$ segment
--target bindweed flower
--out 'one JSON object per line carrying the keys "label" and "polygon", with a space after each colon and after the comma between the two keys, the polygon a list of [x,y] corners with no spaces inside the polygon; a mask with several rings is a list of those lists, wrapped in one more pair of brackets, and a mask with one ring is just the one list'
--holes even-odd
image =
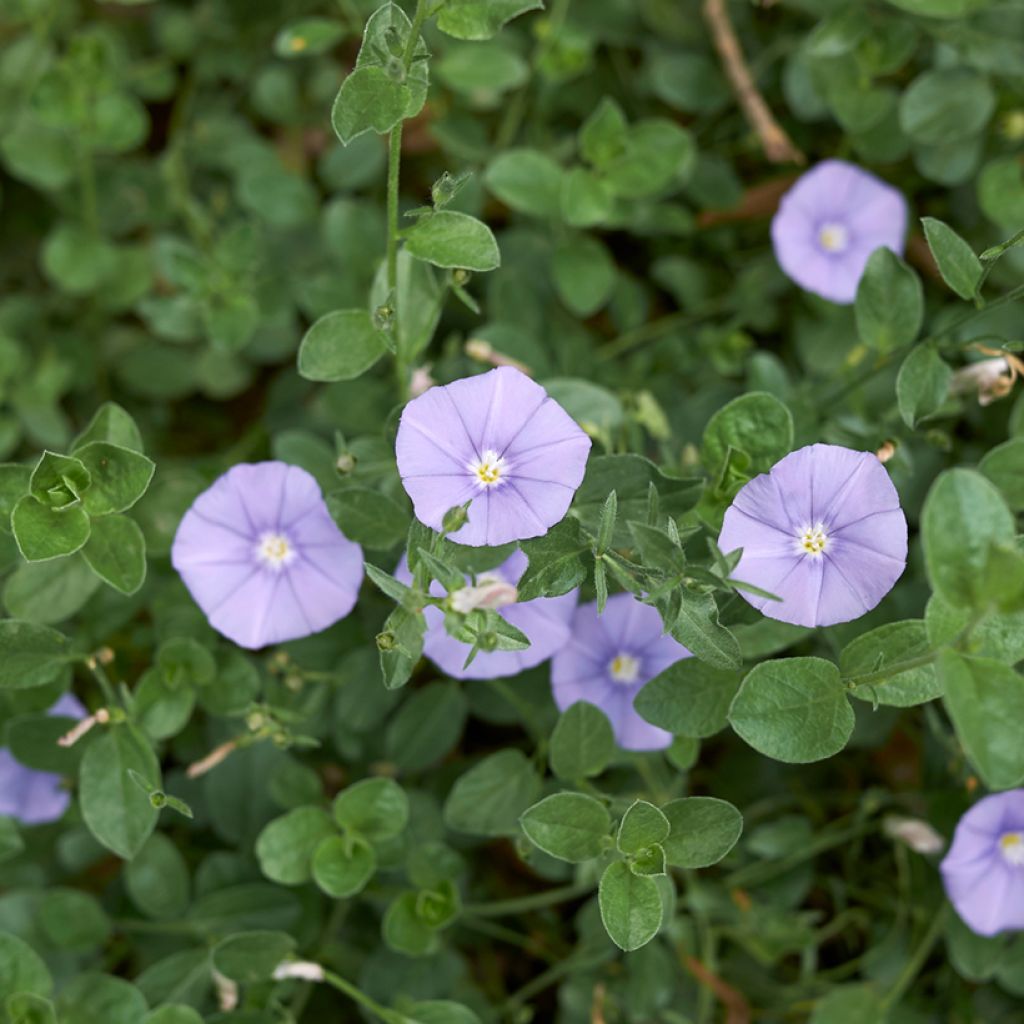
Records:
{"label": "bindweed flower", "polygon": [[957,826],[951,846],[940,866],[945,889],[958,914],[971,930],[980,935],[992,936],[1005,931],[1024,929],[1024,788],[992,794],[980,800],[964,814]]}
{"label": "bindweed flower", "polygon": [[969,395],[976,394],[979,405],[986,406],[1010,394],[1016,381],[1024,370],[1024,363],[1012,355],[998,355],[993,357],[971,363],[955,371],[950,380],[950,393],[954,395]]}
{"label": "bindweed flower", "polygon": [[677,661],[690,656],[690,652],[670,636],[665,635],[661,615],[628,593],[610,596],[602,615],[598,615],[596,602],[580,605],[573,619],[571,641],[552,659],[552,686],[555,703],[563,711],[578,701],[585,701],[601,708],[611,723],[616,741],[624,749],[637,751],[663,749],[672,743],[672,734],[645,721],[633,707],[634,698],[646,683]]}
{"label": "bindweed flower", "polygon": [[717,545],[726,553],[742,548],[744,553],[732,576],[776,596],[779,601],[740,591],[746,600],[769,617],[801,626],[826,626],[855,619],[875,607],[892,588],[906,566],[907,526],[895,487],[875,454],[817,443],[787,455],[767,473],[756,477],[743,486],[727,511]]}
{"label": "bindweed flower", "polygon": [[[70,802],[70,793],[64,788],[62,777],[57,774],[28,768],[16,760],[8,750],[0,748],[0,814],[12,817],[27,825],[32,825],[52,822],[62,817]],[[78,720],[86,715],[86,710],[72,694],[64,694],[46,713]]]}
{"label": "bindweed flower", "polygon": [[503,367],[432,389],[410,402],[403,412],[395,444],[399,471],[420,522],[440,530],[446,511],[470,501],[467,524],[450,537],[469,546],[497,546],[515,540],[541,536],[563,518],[583,477],[591,442],[569,415],[536,383],[513,367]]}
{"label": "bindweed flower", "polygon": [[236,465],[197,498],[178,526],[171,553],[172,563],[213,628],[244,648],[258,648],[315,634],[350,614],[363,578],[362,548],[345,537],[332,520],[315,479],[303,469],[280,462]]}
{"label": "bindweed flower", "polygon": [[902,255],[907,225],[907,204],[901,193],[869,173],[851,164],[837,160],[825,160],[806,172],[783,197],[770,227],[776,257],[785,274],[803,288],[833,302],[847,304],[854,302],[859,282],[871,253],[880,246]]}
{"label": "bindweed flower", "polygon": [[[569,641],[571,623],[577,600],[576,592],[552,598],[539,598],[518,604],[516,585],[527,568],[527,557],[517,550],[499,568],[476,574],[476,582],[452,593],[449,599],[453,610],[466,613],[478,608],[491,608],[528,637],[531,646],[523,650],[479,652],[469,665],[464,665],[472,647],[447,634],[445,628],[443,611],[433,605],[424,609],[427,625],[423,653],[449,676],[460,679],[492,679],[510,676],[543,663]],[[404,557],[394,575],[404,583],[412,582],[407,562]],[[435,580],[431,585],[431,594],[443,597],[446,590]]]}

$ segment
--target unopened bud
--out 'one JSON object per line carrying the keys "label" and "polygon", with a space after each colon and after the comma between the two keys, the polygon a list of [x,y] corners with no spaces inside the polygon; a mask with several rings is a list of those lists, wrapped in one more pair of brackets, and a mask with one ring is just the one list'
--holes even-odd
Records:
{"label": "unopened bud", "polygon": [[437,383],[430,374],[431,367],[430,363],[423,366],[415,368],[411,376],[410,385],[410,396],[414,398],[424,393]]}
{"label": "unopened bud", "polygon": [[468,512],[466,506],[455,506],[446,512],[442,520],[442,529],[445,534],[453,534],[462,528],[468,521]]}
{"label": "unopened bud", "polygon": [[876,455],[880,462],[884,464],[891,460],[894,456],[896,452],[896,446],[894,442],[887,440],[877,450]]}
{"label": "unopened bud", "polygon": [[384,652],[389,652],[394,650],[397,645],[395,634],[390,631],[384,631],[376,635],[376,644],[379,651]]}
{"label": "unopened bud", "polygon": [[468,284],[472,276],[470,272],[462,267],[453,271],[453,279],[455,284],[461,286]]}
{"label": "unopened bud", "polygon": [[385,303],[376,307],[373,312],[373,319],[374,325],[377,330],[385,331],[389,330],[393,320],[394,314],[394,308],[389,304]]}
{"label": "unopened bud", "polygon": [[432,200],[435,206],[444,206],[453,198],[457,190],[457,185],[455,181],[446,170],[442,175],[433,185],[431,189],[431,194]]}
{"label": "unopened bud", "polygon": [[945,846],[945,840],[928,822],[918,819],[895,816],[887,816],[883,822],[883,830],[886,835],[903,843],[916,852],[925,855],[932,855],[941,852]]}
{"label": "unopened bud", "polygon": [[489,342],[483,339],[476,338],[468,340],[465,344],[464,351],[469,357],[475,360],[495,367],[510,366],[531,377],[532,371],[529,366],[511,357],[505,355],[495,350]]}
{"label": "unopened bud", "polygon": [[272,976],[274,980],[298,979],[313,982],[322,982],[324,978],[324,968],[317,963],[309,961],[291,961],[279,964],[275,969]]}
{"label": "unopened bud", "polygon": [[403,83],[406,78],[406,69],[403,61],[400,57],[394,56],[390,56],[385,65],[385,70],[389,78],[398,83]]}
{"label": "unopened bud", "polygon": [[337,471],[342,474],[346,475],[354,471],[357,464],[357,458],[349,452],[345,452],[338,455],[335,464]]}
{"label": "unopened bud", "polygon": [[478,577],[476,586],[468,586],[452,592],[449,599],[451,606],[454,611],[466,614],[478,608],[497,609],[513,604],[517,601],[518,594],[515,586],[496,574],[483,574]]}
{"label": "unopened bud", "polygon": [[477,640],[477,645],[481,651],[488,653],[495,651],[498,646],[498,636],[492,632],[488,632],[480,635]]}

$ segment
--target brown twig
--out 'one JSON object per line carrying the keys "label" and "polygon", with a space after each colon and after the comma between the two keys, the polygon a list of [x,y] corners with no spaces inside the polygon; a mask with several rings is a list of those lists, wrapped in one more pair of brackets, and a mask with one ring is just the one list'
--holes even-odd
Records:
{"label": "brown twig", "polygon": [[794,144],[775,118],[755,84],[727,12],[726,0],[704,0],[703,13],[710,30],[714,44],[721,58],[725,72],[731,83],[746,119],[757,135],[767,158],[774,163],[806,163],[806,157]]}
{"label": "brown twig", "polygon": [[749,1024],[752,1020],[750,1007],[743,995],[711,971],[698,959],[691,955],[684,955],[683,960],[686,967],[700,983],[710,989],[726,1009],[725,1024]]}

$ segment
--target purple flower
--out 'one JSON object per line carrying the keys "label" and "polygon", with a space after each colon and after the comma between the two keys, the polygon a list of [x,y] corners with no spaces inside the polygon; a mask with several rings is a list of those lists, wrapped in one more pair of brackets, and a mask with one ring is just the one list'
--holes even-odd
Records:
{"label": "purple flower", "polygon": [[363,576],[362,549],[343,535],[330,516],[315,479],[303,469],[280,462],[236,465],[197,498],[180,523],[171,552],[172,564],[214,628],[242,647],[257,648],[315,634],[348,615],[354,606]]}
{"label": "purple flower", "polygon": [[447,510],[471,501],[467,524],[450,536],[455,541],[472,546],[497,546],[515,540],[541,536],[563,518],[583,477],[591,443],[588,437],[542,387],[513,367],[501,367],[482,375],[462,379],[442,387],[433,387],[409,403],[403,412],[396,440],[398,468],[419,520],[437,531]]}
{"label": "purple flower", "polygon": [[1024,930],[1024,788],[991,795],[980,800],[964,814],[957,826],[951,846],[940,866],[945,889],[958,914],[971,930],[986,937],[1010,930]]}
{"label": "purple flower", "polygon": [[814,444],[787,455],[767,473],[755,477],[742,488],[727,511],[717,545],[726,554],[742,547],[744,553],[732,576],[781,598],[780,602],[740,591],[746,600],[769,617],[802,626],[826,626],[855,619],[875,607],[891,589],[906,567],[907,527],[896,489],[876,455],[827,444]]}
{"label": "purple flower", "polygon": [[670,636],[664,635],[662,619],[658,611],[623,592],[609,597],[603,614],[598,615],[596,601],[579,606],[573,619],[571,640],[552,660],[552,684],[555,703],[563,711],[578,701],[585,701],[599,707],[610,720],[618,744],[626,750],[653,750],[666,748],[672,741],[672,734],[645,721],[633,707],[634,698],[646,683],[677,661],[690,656],[690,652]]}
{"label": "purple flower", "polygon": [[[575,591],[555,598],[540,598],[517,604],[516,585],[527,568],[527,557],[517,550],[499,568],[476,574],[475,587],[467,577],[467,587],[451,594],[451,603],[455,610],[467,612],[479,607],[495,609],[504,619],[524,633],[530,641],[530,648],[518,651],[479,652],[468,667],[463,667],[472,647],[449,635],[445,629],[442,609],[432,606],[423,609],[428,624],[424,640],[424,653],[449,676],[459,679],[492,679],[510,676],[543,663],[568,642],[577,596]],[[396,577],[407,584],[412,580],[407,561],[404,556],[395,573]],[[430,589],[434,596],[443,597],[446,590],[435,580]]]}
{"label": "purple flower", "polygon": [[853,303],[862,273],[872,252],[882,246],[902,255],[907,224],[907,205],[901,193],[874,176],[851,164],[837,160],[825,160],[806,172],[783,197],[772,222],[771,231],[776,257],[784,272],[801,287],[836,303]]}
{"label": "purple flower", "polygon": [[[47,823],[61,818],[69,805],[71,797],[60,775],[28,768],[16,760],[8,750],[0,748],[0,814],[12,817],[27,825]],[[65,694],[46,712],[51,715],[79,719],[86,715],[85,709],[72,694]]]}

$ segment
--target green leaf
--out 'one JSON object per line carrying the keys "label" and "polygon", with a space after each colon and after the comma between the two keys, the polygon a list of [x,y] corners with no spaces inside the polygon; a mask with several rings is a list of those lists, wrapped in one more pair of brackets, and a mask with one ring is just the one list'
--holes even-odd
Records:
{"label": "green leaf", "polygon": [[620,823],[616,839],[618,850],[625,854],[635,854],[653,845],[662,843],[669,836],[670,824],[667,818],[657,807],[643,800],[636,800],[627,810]]}
{"label": "green leaf", "polygon": [[525,12],[544,8],[543,0],[448,0],[437,15],[437,26],[448,35],[465,40],[483,40],[491,38],[509,21]]}
{"label": "green leaf", "polygon": [[116,251],[108,241],[81,224],[71,223],[61,223],[47,235],[42,247],[41,260],[44,273],[58,289],[70,295],[86,295],[97,291],[109,278],[116,266]]}
{"label": "green leaf", "polygon": [[918,335],[923,319],[923,295],[921,283],[916,273],[888,248],[880,247],[871,254],[858,286],[854,307],[858,335],[864,344],[880,352],[888,352],[912,343]]}
{"label": "green leaf", "polygon": [[611,298],[616,285],[617,273],[615,262],[608,250],[599,240],[588,235],[572,236],[556,248],[553,258],[552,268],[553,282],[560,299],[573,314],[582,318],[590,317],[599,311]]}
{"label": "green leaf", "polygon": [[91,483],[91,476],[89,471],[80,459],[51,452],[45,450],[32,472],[29,485],[29,493],[43,504],[54,510],[60,510],[75,504],[89,488]]}
{"label": "green leaf", "polygon": [[159,812],[152,804],[147,793],[134,782],[129,773],[133,770],[156,787],[160,785],[160,765],[150,746],[131,725],[112,726],[88,745],[79,772],[80,791],[79,800],[85,823],[98,841],[123,859],[130,860],[140,851],[155,827]]}
{"label": "green leaf", "polygon": [[572,863],[580,863],[598,857],[608,848],[611,818],[605,806],[593,797],[578,793],[563,792],[549,796],[527,809],[519,820],[523,831],[536,846],[552,857]]}
{"label": "green leaf", "polygon": [[929,247],[945,283],[964,300],[971,300],[975,295],[983,273],[982,265],[971,246],[946,223],[931,217],[923,217],[921,221]]}
{"label": "green leaf", "polygon": [[552,733],[549,750],[549,758],[552,770],[558,777],[567,781],[575,781],[601,774],[616,753],[613,731],[607,716],[594,705],[583,701],[577,701],[561,714]]}
{"label": "green leaf", "polygon": [[1014,517],[996,487],[977,471],[955,468],[944,472],[935,480],[926,497],[921,518],[921,527],[927,573],[933,589],[952,605],[982,608],[988,604],[986,572],[994,544],[1013,545],[1016,531]]}
{"label": "green leaf", "polygon": [[309,380],[331,382],[356,379],[371,368],[387,350],[387,337],[374,324],[371,316],[366,310],[347,309],[332,312],[320,317],[308,330],[302,340],[298,355],[298,368],[300,375]]}
{"label": "green leaf", "polygon": [[426,621],[422,612],[412,611],[404,607],[396,607],[388,617],[381,633],[377,637],[380,664],[385,687],[390,690],[400,688],[407,683],[421,655],[426,627]]}
{"label": "green leaf", "polygon": [[203,1019],[196,1010],[189,1006],[181,1004],[167,1003],[149,1012],[140,1024],[203,1024]]}
{"label": "green leaf", "polygon": [[729,720],[733,728],[750,746],[767,756],[788,763],[808,763],[830,757],[843,749],[850,737],[854,724],[854,715],[836,665],[819,658],[802,657],[768,661],[757,665],[745,678],[730,709]]}
{"label": "green leaf", "polygon": [[0,931],[0,999],[5,999],[16,993],[29,993],[44,997],[49,995],[53,988],[53,981],[46,965],[34,950],[19,938],[5,931]]}
{"label": "green leaf", "polygon": [[869,1021],[873,1024],[886,1024],[888,1017],[886,1006],[880,995],[869,985],[840,985],[816,1002],[809,1024],[865,1024]]}
{"label": "green leaf", "polygon": [[409,1024],[480,1024],[480,1018],[470,1009],[462,1005],[446,1000],[431,1000],[424,1002],[418,1002],[408,1007],[404,1007],[402,1012]]}
{"label": "green leaf", "polygon": [[311,879],[311,864],[315,849],[322,840],[337,833],[336,827],[329,814],[317,807],[308,806],[297,808],[270,822],[264,827],[257,838],[255,850],[263,874],[271,880],[283,885],[299,885]]}
{"label": "green leaf", "polygon": [[0,528],[5,532],[9,532],[11,515],[15,506],[22,497],[28,493],[32,471],[28,467],[16,464],[0,464]]}
{"label": "green leaf", "polygon": [[335,836],[323,838],[314,851],[312,861],[312,876],[319,888],[332,898],[339,899],[349,898],[362,891],[373,877],[377,867],[377,859],[371,844],[358,836]]}
{"label": "green leaf", "polygon": [[727,669],[739,667],[743,661],[739,645],[734,635],[719,622],[717,605],[712,594],[701,594],[680,587],[658,605],[669,633],[689,650],[697,658],[713,666]]}
{"label": "green leaf", "polygon": [[333,105],[331,114],[332,126],[340,141],[345,145],[366,132],[372,131],[385,135],[405,118],[412,94],[408,86],[390,75],[382,66],[364,66],[355,68],[344,80]]}
{"label": "green leaf", "polygon": [[840,654],[839,667],[849,686],[858,675],[882,673],[891,666],[893,672],[870,684],[851,687],[850,695],[872,703],[896,707],[908,707],[924,703],[942,695],[942,684],[934,665],[930,663],[900,671],[900,664],[929,655],[932,649],[923,620],[908,620],[883,625],[856,638],[847,645]]}
{"label": "green leaf", "polygon": [[5,816],[0,816],[0,864],[17,856],[25,849],[24,841],[18,829],[18,822],[13,818]]}
{"label": "green leaf", "polygon": [[0,620],[0,689],[20,690],[42,686],[55,682],[63,676],[72,657],[68,639],[63,634],[46,626],[15,620]]}
{"label": "green leaf", "polygon": [[269,979],[276,967],[295,950],[296,940],[284,932],[260,930],[240,933],[228,936],[215,946],[212,953],[213,966],[224,976],[241,984],[252,984]]}
{"label": "green leaf", "polygon": [[996,97],[987,78],[964,66],[924,71],[906,88],[900,99],[899,112],[900,125],[905,134],[917,143],[925,145],[939,145],[966,139],[978,134],[990,120],[996,105]]}
{"label": "green leaf", "polygon": [[[394,55],[404,54],[412,28],[411,21],[399,5],[388,1],[375,10],[367,22],[356,64],[356,68],[379,67],[385,70]],[[406,119],[415,117],[422,109],[426,100],[429,81],[429,63],[427,59],[430,55],[424,40],[420,36],[413,48],[413,59],[405,79],[405,84],[409,91],[408,101],[403,115]]]}
{"label": "green leaf", "polygon": [[191,881],[188,866],[176,843],[160,832],[154,832],[125,869],[124,876],[125,887],[133,903],[146,917],[156,920],[172,920],[184,915],[190,900]]}
{"label": "green leaf", "polygon": [[599,884],[599,907],[602,921],[609,936],[616,945],[628,952],[638,949],[654,938],[661,926],[663,913],[663,906],[657,885],[652,878],[634,874],[624,861],[615,861],[605,869]]}
{"label": "green leaf", "polygon": [[450,681],[432,683],[412,693],[389,723],[385,738],[385,749],[388,757],[404,771],[419,771],[438,761],[453,748],[461,736],[467,713],[467,701],[458,685]]}
{"label": "green leaf", "polygon": [[362,780],[343,790],[335,799],[333,806],[334,819],[344,828],[354,830],[372,841],[391,839],[399,835],[405,827],[409,816],[409,801],[403,789],[393,780],[386,778],[371,778]]}
{"label": "green leaf", "polygon": [[138,591],[145,579],[146,570],[145,540],[140,528],[132,519],[122,515],[110,515],[94,520],[91,525],[91,533],[82,553],[85,560],[97,576],[123,594],[130,595]]}
{"label": "green leaf", "polygon": [[775,463],[791,450],[793,442],[793,420],[788,408],[774,396],[764,392],[752,392],[728,402],[712,416],[704,430],[702,448],[704,464],[713,478],[719,476],[731,449],[744,452],[751,460],[750,469],[752,474],[767,472]]}
{"label": "green leaf", "polygon": [[371,550],[388,550],[402,542],[408,530],[410,517],[404,508],[392,499],[377,491],[361,487],[349,487],[327,495],[327,504],[330,514],[347,538]]}
{"label": "green leaf", "polygon": [[920,421],[933,415],[941,408],[948,396],[952,371],[939,355],[934,346],[923,344],[913,348],[901,365],[897,378],[896,391],[899,410],[903,420],[912,430]]}
{"label": "green leaf", "polygon": [[142,990],[142,975],[137,986],[121,978],[93,972],[85,972],[77,975],[61,988],[57,1002],[58,1014],[61,1024],[96,1024],[101,1020],[106,1024],[136,1024],[148,1010],[147,1000]]}
{"label": "green leaf", "polygon": [[83,504],[91,516],[102,516],[126,511],[133,506],[146,491],[153,477],[155,465],[150,459],[136,451],[103,441],[92,441],[78,449],[77,456],[90,472],[92,479],[91,485],[82,496]]}
{"label": "green leaf", "polygon": [[3,603],[11,617],[49,625],[59,623],[79,611],[98,589],[100,581],[79,553],[67,558],[19,565],[5,583],[3,590]]}
{"label": "green leaf", "polygon": [[442,268],[459,268],[479,272],[492,271],[500,265],[500,255],[494,235],[486,224],[469,215],[447,210],[422,215],[405,234],[405,248],[413,257]]}
{"label": "green leaf", "polygon": [[417,892],[404,892],[393,901],[386,912],[382,924],[382,935],[387,946],[396,951],[412,957],[425,956],[435,951],[439,945],[435,929],[421,919],[417,912]]}
{"label": "green leaf", "polygon": [[568,593],[580,585],[586,578],[586,570],[581,556],[590,549],[590,543],[581,531],[579,523],[575,518],[567,517],[541,537],[523,542],[521,546],[528,559],[528,566],[518,584],[518,599],[523,602],[532,600],[538,597],[554,597]]}
{"label": "green leaf", "polygon": [[144,447],[141,435],[133,418],[119,404],[107,401],[101,405],[87,426],[75,439],[71,448],[72,454],[92,442],[101,441],[142,453]]}
{"label": "green leaf", "polygon": [[670,835],[662,843],[668,863],[676,867],[687,869],[699,869],[715,864],[724,858],[734,847],[743,830],[743,817],[731,803],[711,797],[689,797],[671,801],[661,809],[670,824]]}
{"label": "green leaf", "polygon": [[484,182],[491,193],[515,211],[547,220],[557,218],[560,211],[563,176],[562,168],[553,158],[538,150],[522,148],[507,150],[497,155],[489,164],[484,174]]}
{"label": "green leaf", "polygon": [[741,672],[718,668],[694,658],[688,658],[676,662],[646,684],[634,698],[634,707],[645,720],[676,735],[697,738],[709,737],[724,728],[728,721],[729,709],[742,680]]}
{"label": "green leaf", "polygon": [[54,887],[48,889],[39,908],[39,921],[49,941],[58,948],[80,952],[94,950],[106,943],[112,932],[111,922],[97,899],[90,894],[73,888]]}
{"label": "green leaf", "polygon": [[517,834],[520,817],[536,799],[541,783],[532,764],[519,749],[504,749],[483,759],[457,779],[445,802],[443,813],[445,824],[454,830],[474,835],[497,836]]}
{"label": "green leaf", "polygon": [[991,789],[1009,789],[1024,783],[1024,746],[1021,742],[1020,724],[1024,719],[1024,678],[1010,666],[992,659],[972,657],[947,649],[939,657],[939,674],[945,689],[945,703],[962,746],[984,782]]}
{"label": "green leaf", "polygon": [[1024,511],[1024,437],[1017,437],[998,445],[985,454],[978,467],[983,475],[996,485],[1011,508],[1017,512]]}
{"label": "green leaf", "polygon": [[59,509],[50,508],[31,495],[25,495],[15,506],[12,516],[12,529],[19,551],[28,562],[46,561],[72,554],[84,546],[90,535],[90,518],[80,505]]}
{"label": "green leaf", "polygon": [[57,1024],[56,1010],[51,1002],[43,997],[29,992],[20,992],[8,996],[4,1004],[10,1024]]}

